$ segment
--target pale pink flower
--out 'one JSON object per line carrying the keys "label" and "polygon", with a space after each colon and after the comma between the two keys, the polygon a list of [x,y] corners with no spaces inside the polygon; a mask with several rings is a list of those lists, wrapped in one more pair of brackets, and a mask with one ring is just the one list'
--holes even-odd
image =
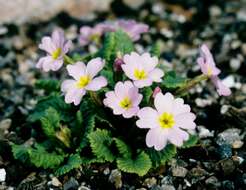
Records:
{"label": "pale pink flower", "polygon": [[148,32],[149,28],[148,25],[141,23],[139,23],[134,20],[128,20],[118,19],[120,20],[113,21],[109,21],[102,23],[101,22],[102,29],[103,27],[104,32],[114,32],[118,30],[121,30],[128,34],[130,38],[134,41],[136,41],[140,39],[140,35],[143,33],[144,33]]}
{"label": "pale pink flower", "polygon": [[160,69],[156,67],[158,63],[158,61],[157,57],[151,57],[149,53],[145,53],[141,55],[138,54],[134,52],[130,53],[132,54],[126,54],[123,59],[123,60],[125,64],[121,65],[122,68],[127,77],[131,79],[136,87],[141,88],[148,86],[151,86],[153,82],[160,82],[163,80],[161,79],[164,75],[164,72]]}
{"label": "pale pink flower", "polygon": [[94,58],[88,62],[87,66],[82,62],[78,62],[72,65],[68,65],[67,68],[68,74],[74,78],[72,79],[63,81],[62,86],[61,84],[61,89],[65,94],[65,102],[68,103],[74,103],[74,105],[78,105],[80,102],[82,98],[86,93],[86,91],[97,91],[106,86],[107,82],[106,78],[102,76],[96,77],[97,74],[103,69],[104,65],[105,64],[101,58]]}
{"label": "pale pink flower", "polygon": [[71,46],[71,41],[67,41],[65,38],[64,33],[62,30],[55,30],[52,34],[52,36],[50,37],[46,36],[42,38],[42,41],[40,45],[39,44],[39,48],[47,52],[47,55],[44,57],[40,58],[36,66],[38,68],[42,69],[46,72],[51,71],[49,70],[55,71],[59,70],[62,66],[64,61],[64,56],[69,50]]}
{"label": "pale pink flower", "polygon": [[190,106],[184,103],[183,99],[179,98],[175,98],[171,93],[166,93],[164,96],[160,91],[154,99],[154,103],[155,109],[149,107],[145,107],[140,110],[137,115],[139,118],[135,124],[140,128],[150,128],[146,136],[146,143],[148,147],[153,147],[158,151],[163,149],[166,145],[169,142],[177,146],[182,146],[184,141],[188,140],[189,136],[186,130],[194,130],[196,126],[194,122],[195,118],[196,118],[194,114],[189,111],[191,111]]}
{"label": "pale pink flower", "polygon": [[203,74],[209,77],[212,81],[216,88],[219,95],[224,96],[228,96],[232,93],[231,92],[230,88],[229,88],[223,84],[221,80],[218,77],[221,71],[216,67],[215,62],[213,56],[208,48],[204,43],[200,48],[200,57],[198,57],[197,62],[199,65]]}
{"label": "pale pink flower", "polygon": [[134,20],[121,20],[123,19],[116,21],[116,25],[117,25],[119,29],[121,29],[127,33],[133,41],[136,41],[140,39],[140,36],[143,32],[144,33],[148,32],[149,28],[148,25],[142,23],[138,23]]}
{"label": "pale pink flower", "polygon": [[134,86],[132,82],[128,81],[124,81],[126,82],[118,82],[116,83],[114,91],[106,92],[106,97],[103,102],[104,102],[104,105],[113,109],[113,113],[116,115],[123,115],[123,117],[128,118],[135,116],[139,110],[139,105],[143,97],[138,91],[138,88]]}
{"label": "pale pink flower", "polygon": [[103,35],[104,26],[102,24],[98,24],[94,27],[86,26],[81,27],[80,29],[80,33],[79,40],[81,45],[84,46],[88,44],[92,41],[96,41],[97,42],[99,38]]}

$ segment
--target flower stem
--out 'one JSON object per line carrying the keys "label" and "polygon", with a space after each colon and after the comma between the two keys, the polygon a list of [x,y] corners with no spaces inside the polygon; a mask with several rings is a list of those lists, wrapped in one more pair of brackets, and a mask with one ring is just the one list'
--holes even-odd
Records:
{"label": "flower stem", "polygon": [[89,91],[89,94],[91,99],[96,105],[101,106],[103,105],[101,100],[98,96],[94,91]]}
{"label": "flower stem", "polygon": [[194,78],[189,80],[181,87],[175,92],[177,96],[182,96],[186,94],[189,90],[202,81],[206,81],[208,78],[208,76],[201,74],[203,75],[199,75]]}
{"label": "flower stem", "polygon": [[74,64],[75,63],[73,59],[70,57],[66,55],[64,55],[64,60],[65,64]]}

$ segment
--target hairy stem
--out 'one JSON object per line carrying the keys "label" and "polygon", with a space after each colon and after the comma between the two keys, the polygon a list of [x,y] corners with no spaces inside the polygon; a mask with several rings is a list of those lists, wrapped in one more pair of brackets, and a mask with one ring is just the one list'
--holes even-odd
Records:
{"label": "hairy stem", "polygon": [[187,81],[183,86],[178,89],[175,93],[177,96],[182,96],[186,94],[189,90],[202,81],[204,81],[208,79],[208,76],[201,74],[203,75],[199,75],[194,78]]}

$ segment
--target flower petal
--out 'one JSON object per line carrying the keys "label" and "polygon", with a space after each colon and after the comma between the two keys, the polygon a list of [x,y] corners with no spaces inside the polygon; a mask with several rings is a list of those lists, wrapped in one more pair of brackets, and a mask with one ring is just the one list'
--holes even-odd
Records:
{"label": "flower petal", "polygon": [[151,86],[152,84],[152,80],[148,78],[142,80],[138,80],[134,81],[134,85],[139,88],[148,87],[146,86]]}
{"label": "flower petal", "polygon": [[85,65],[83,62],[76,62],[75,64],[71,65],[67,65],[67,68],[66,66],[69,75],[73,77],[74,79],[78,81],[79,80],[81,76],[85,75],[86,66]]}
{"label": "flower petal", "polygon": [[184,100],[181,98],[176,98],[174,101],[172,113],[174,114],[174,116],[184,113],[190,112],[191,110],[189,105],[188,104],[184,104]]}
{"label": "flower petal", "polygon": [[194,122],[195,118],[196,118],[195,114],[194,114],[190,112],[181,114],[175,116],[175,126],[180,127],[178,128],[189,129],[195,129],[196,125]]}
{"label": "flower petal", "polygon": [[145,107],[141,109],[137,114],[137,115],[139,118],[139,120],[137,120],[136,125],[140,128],[154,128],[159,127],[158,120],[158,115],[157,111],[150,107]]}
{"label": "flower petal", "polygon": [[154,81],[156,82],[160,82],[163,80],[161,79],[164,75],[164,73],[161,69],[157,68],[155,69],[149,73],[149,77]]}
{"label": "flower petal", "polygon": [[105,64],[105,62],[100,58],[95,58],[91,60],[90,60],[87,65],[86,69],[86,73],[92,78],[94,78],[103,68]]}
{"label": "flower petal", "polygon": [[70,88],[74,88],[76,83],[76,81],[74,80],[69,79],[71,80],[66,80],[62,82],[61,87],[61,91],[63,92],[67,92]]}
{"label": "flower petal", "polygon": [[170,93],[166,93],[164,96],[162,93],[158,93],[155,98],[154,101],[155,108],[156,108],[159,114],[161,114],[165,112],[170,113],[172,113],[174,98],[172,94]]}
{"label": "flower petal", "polygon": [[86,90],[97,91],[106,86],[107,85],[107,81],[105,77],[101,76],[99,77],[97,77],[92,80],[85,88]]}
{"label": "flower petal", "polygon": [[228,96],[232,93],[231,92],[230,88],[229,88],[223,84],[221,80],[216,76],[213,76],[211,79],[216,88],[219,95],[222,96]]}
{"label": "flower petal", "polygon": [[80,102],[83,96],[85,95],[86,91],[83,89],[74,88],[70,88],[65,95],[65,102],[68,103],[72,103],[73,101],[74,105],[78,105]]}
{"label": "flower petal", "polygon": [[130,118],[136,115],[139,110],[139,107],[133,107],[128,109],[123,113],[123,117],[128,118]]}
{"label": "flower petal", "polygon": [[154,148],[158,151],[162,150],[166,145],[167,143],[167,137],[168,133],[167,130],[164,130],[158,127],[159,128],[150,129],[147,134],[146,137],[146,143],[148,147],[153,147],[154,145]]}
{"label": "flower petal", "polygon": [[45,51],[50,54],[52,54],[56,49],[56,47],[54,43],[53,43],[51,38],[47,36],[43,37],[40,46],[39,44],[39,48]]}
{"label": "flower petal", "polygon": [[171,143],[179,147],[182,146],[184,141],[188,140],[189,136],[190,135],[186,132],[178,128],[171,128],[173,129],[169,130],[168,139]]}

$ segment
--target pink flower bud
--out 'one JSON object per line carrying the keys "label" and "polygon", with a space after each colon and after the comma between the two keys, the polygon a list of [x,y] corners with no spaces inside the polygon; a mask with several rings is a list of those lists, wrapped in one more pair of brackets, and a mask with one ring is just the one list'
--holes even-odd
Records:
{"label": "pink flower bud", "polygon": [[154,90],[152,96],[154,98],[155,98],[157,94],[161,92],[161,88],[157,86]]}
{"label": "pink flower bud", "polygon": [[116,58],[114,62],[114,71],[119,72],[123,71],[122,70],[121,65],[125,63],[124,62],[123,59],[119,58]]}

